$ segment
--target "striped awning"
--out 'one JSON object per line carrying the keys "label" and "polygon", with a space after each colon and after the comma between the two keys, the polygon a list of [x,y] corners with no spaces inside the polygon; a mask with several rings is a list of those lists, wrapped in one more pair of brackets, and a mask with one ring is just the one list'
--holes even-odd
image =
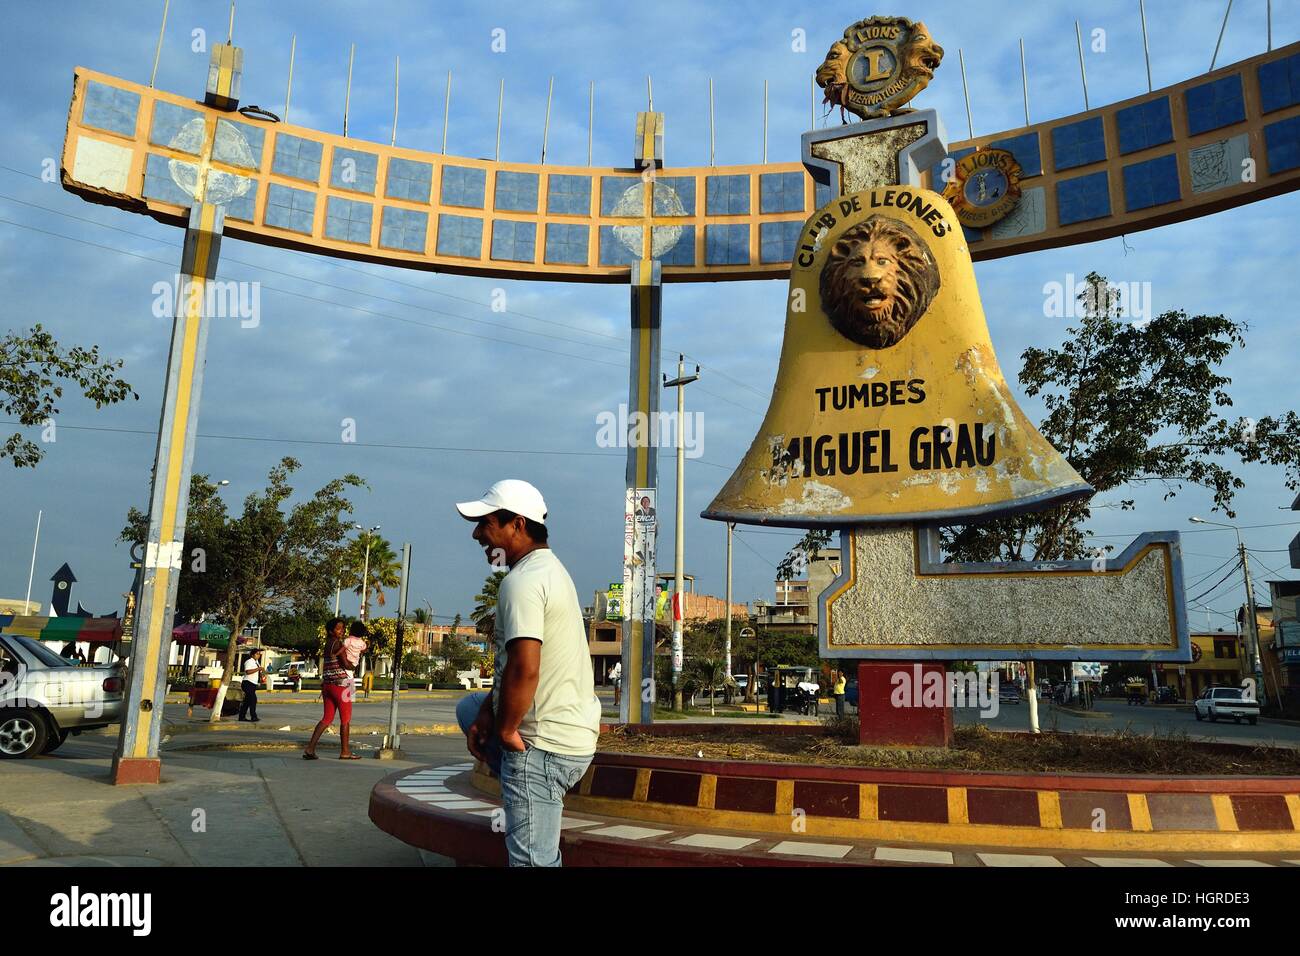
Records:
{"label": "striped awning", "polygon": [[0,633],[24,636],[44,641],[112,643],[120,640],[123,632],[121,619],[108,617],[56,617],[21,615],[0,615]]}

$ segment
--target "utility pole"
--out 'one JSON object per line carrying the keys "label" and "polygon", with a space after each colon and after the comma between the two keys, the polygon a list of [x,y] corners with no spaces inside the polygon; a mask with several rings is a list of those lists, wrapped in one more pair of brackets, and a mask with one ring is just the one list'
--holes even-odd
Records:
{"label": "utility pole", "polygon": [[43,509],[38,510],[38,514],[31,561],[29,572],[29,579],[26,596],[24,610],[24,614],[30,614],[30,597],[34,574],[34,568],[36,560],[39,538],[41,521],[43,514]]}
{"label": "utility pole", "polygon": [[404,543],[402,549],[402,567],[394,653],[392,672],[392,686],[390,696],[389,730],[377,755],[379,759],[393,759],[401,755],[397,719],[399,694],[409,582],[411,555],[411,544]]}
{"label": "utility pole", "polygon": [[1215,522],[1198,517],[1190,517],[1189,522],[1232,529],[1236,535],[1246,591],[1246,610],[1248,621],[1243,629],[1244,633],[1247,638],[1247,651],[1250,657],[1256,697],[1262,707],[1266,700],[1266,696],[1258,630],[1257,614],[1249,568],[1248,553],[1237,526],[1231,524]]}
{"label": "utility pole", "polygon": [[683,574],[684,548],[684,386],[698,379],[700,370],[698,364],[694,375],[685,376],[684,355],[679,354],[678,377],[670,381],[664,376],[664,388],[677,388],[676,443],[677,447],[677,477],[675,517],[675,588],[673,606],[672,673],[674,710],[679,711],[683,710],[683,698],[681,686],[681,675],[683,663],[683,621],[685,613],[685,602]]}
{"label": "utility pole", "polygon": [[730,681],[732,673],[732,553],[734,522],[727,522],[726,576],[726,591],[725,598],[726,602],[725,619],[725,651],[726,671],[725,678]]}
{"label": "utility pole", "polygon": [[379,530],[381,526],[377,525],[366,531],[358,524],[353,524],[354,528],[365,531],[366,539],[365,555],[361,583],[362,592],[361,597],[361,611],[360,616],[363,621],[367,619],[368,591],[368,565],[373,533]]}

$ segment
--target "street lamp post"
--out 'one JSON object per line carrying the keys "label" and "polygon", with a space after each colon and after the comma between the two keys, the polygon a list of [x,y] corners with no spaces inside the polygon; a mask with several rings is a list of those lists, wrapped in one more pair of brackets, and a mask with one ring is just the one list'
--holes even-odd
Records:
{"label": "street lamp post", "polygon": [[681,676],[683,661],[683,629],[685,610],[684,582],[683,578],[684,542],[684,386],[699,378],[699,365],[693,375],[685,375],[684,355],[679,355],[678,377],[670,381],[664,375],[664,388],[677,388],[677,419],[676,423],[677,469],[675,540],[675,584],[672,647],[672,678],[674,689],[674,710],[681,712],[683,708],[683,700]]}
{"label": "street lamp post", "polygon": [[1238,541],[1238,550],[1243,572],[1246,595],[1248,626],[1248,649],[1251,659],[1257,698],[1262,706],[1266,699],[1261,652],[1259,644],[1258,623],[1248,560],[1248,554],[1238,528],[1232,524],[1209,521],[1199,517],[1190,517],[1189,522],[1233,529]]}
{"label": "street lamp post", "polygon": [[[362,589],[361,602],[361,612],[360,616],[363,621],[367,619],[368,591],[368,564],[373,532],[379,531],[381,526],[377,525],[366,531],[366,545],[361,584]],[[360,524],[354,524],[354,528],[365,531]]]}

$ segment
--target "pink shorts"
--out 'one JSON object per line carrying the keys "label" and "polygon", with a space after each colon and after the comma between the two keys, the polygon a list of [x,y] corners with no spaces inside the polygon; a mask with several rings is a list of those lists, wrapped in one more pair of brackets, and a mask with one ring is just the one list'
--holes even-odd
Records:
{"label": "pink shorts", "polygon": [[354,694],[351,682],[343,685],[333,684],[323,684],[321,689],[324,702],[324,713],[322,722],[332,725],[337,708],[342,725],[350,723]]}

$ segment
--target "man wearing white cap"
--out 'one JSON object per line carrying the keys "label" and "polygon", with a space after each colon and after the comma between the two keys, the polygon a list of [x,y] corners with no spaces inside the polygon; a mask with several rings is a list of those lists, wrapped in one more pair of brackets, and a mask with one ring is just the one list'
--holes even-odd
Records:
{"label": "man wearing white cap", "polygon": [[564,794],[582,778],[594,755],[600,720],[600,707],[577,594],[569,574],[548,546],[547,508],[540,492],[528,482],[509,478],[493,485],[480,499],[456,504],[460,515],[476,524],[473,533],[492,566],[511,569],[499,584],[495,621],[495,681],[492,693],[469,694],[457,705],[457,718],[467,737],[470,753],[489,764],[500,778],[506,822],[506,844],[511,866],[560,866],[559,846]]}

